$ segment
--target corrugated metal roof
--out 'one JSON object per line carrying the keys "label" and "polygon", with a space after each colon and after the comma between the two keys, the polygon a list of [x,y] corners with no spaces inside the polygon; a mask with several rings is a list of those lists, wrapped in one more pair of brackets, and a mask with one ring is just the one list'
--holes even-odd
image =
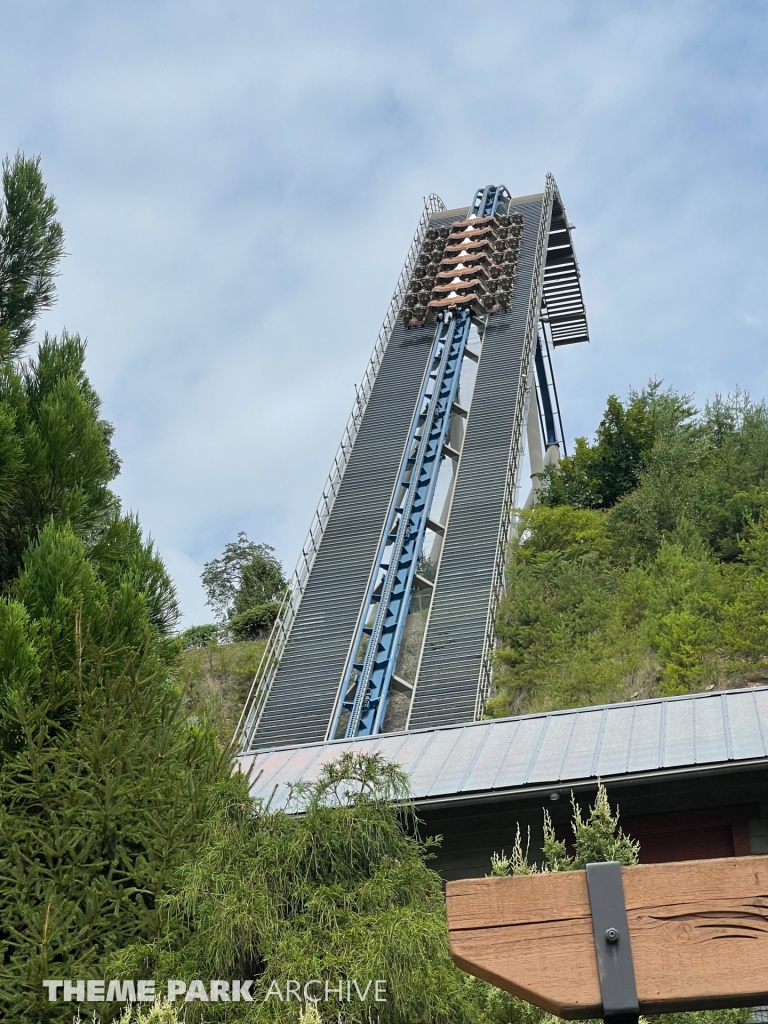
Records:
{"label": "corrugated metal roof", "polygon": [[347,751],[377,753],[402,766],[409,776],[413,798],[417,803],[475,798],[502,792],[612,778],[731,764],[768,757],[768,686],[592,707],[364,738],[267,750],[238,759],[243,770],[253,769],[253,797],[271,801],[271,807],[285,807],[291,783],[316,781],[322,766]]}

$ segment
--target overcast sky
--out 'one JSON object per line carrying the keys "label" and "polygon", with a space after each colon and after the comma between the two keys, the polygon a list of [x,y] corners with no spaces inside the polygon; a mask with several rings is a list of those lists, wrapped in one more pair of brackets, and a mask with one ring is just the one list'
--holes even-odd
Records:
{"label": "overcast sky", "polygon": [[427,193],[435,190],[449,207],[466,205],[479,185],[504,182],[515,195],[541,191],[547,170],[554,173],[575,231],[592,342],[557,351],[556,372],[567,435],[592,434],[607,397],[656,377],[703,400],[741,386],[759,399],[768,393],[768,220],[766,180],[768,4],[761,2],[547,0],[543,2],[219,0],[0,0],[0,133],[3,151],[42,154],[44,174],[57,198],[68,244],[57,303],[40,328],[88,336],[88,370],[113,422],[123,469],[116,488],[158,543],[178,586],[186,624],[209,621],[199,571],[240,530],[275,547],[288,570],[293,566]]}

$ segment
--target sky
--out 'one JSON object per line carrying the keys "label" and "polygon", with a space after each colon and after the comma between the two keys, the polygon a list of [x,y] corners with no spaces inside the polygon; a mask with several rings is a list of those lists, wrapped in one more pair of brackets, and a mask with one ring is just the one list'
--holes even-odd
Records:
{"label": "sky", "polygon": [[112,423],[123,467],[115,488],[157,543],[176,582],[186,626],[212,620],[198,574],[239,532],[273,546],[289,572],[298,555],[427,194],[436,191],[449,207],[467,205],[478,186],[503,182],[515,196],[542,191],[546,171],[554,173],[574,231],[592,342],[556,350],[555,371],[567,437],[593,434],[607,397],[657,378],[702,402],[740,387],[758,399],[768,396],[768,60],[768,4],[746,0],[612,0],[355,2],[351,0],[67,0],[0,0],[0,149],[39,155],[67,236],[57,304],[40,319],[39,332],[77,331],[88,339],[87,369]]}

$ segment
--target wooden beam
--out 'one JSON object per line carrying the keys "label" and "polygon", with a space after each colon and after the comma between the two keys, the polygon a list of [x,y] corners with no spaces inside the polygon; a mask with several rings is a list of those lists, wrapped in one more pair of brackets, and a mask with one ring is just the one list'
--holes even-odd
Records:
{"label": "wooden beam", "polygon": [[[768,855],[635,866],[621,869],[641,1014],[755,1005],[768,1002]],[[460,968],[564,1018],[578,1020],[601,1016],[600,988],[585,871],[448,882],[447,905],[452,955]]]}

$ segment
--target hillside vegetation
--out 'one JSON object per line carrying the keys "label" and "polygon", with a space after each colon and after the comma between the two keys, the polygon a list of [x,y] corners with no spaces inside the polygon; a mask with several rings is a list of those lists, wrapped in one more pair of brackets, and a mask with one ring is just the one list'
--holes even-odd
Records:
{"label": "hillside vegetation", "polygon": [[742,394],[716,400],[697,413],[687,398],[653,383],[623,403],[612,395],[593,443],[579,438],[574,453],[546,473],[540,505],[522,515],[508,570],[508,592],[498,615],[497,692],[488,711],[495,716],[762,683],[768,679],[768,408]]}
{"label": "hillside vegetation", "polygon": [[261,659],[266,641],[262,640],[208,645],[183,651],[173,670],[173,676],[183,691],[187,708],[195,715],[215,723],[217,734],[223,745],[231,740]]}

